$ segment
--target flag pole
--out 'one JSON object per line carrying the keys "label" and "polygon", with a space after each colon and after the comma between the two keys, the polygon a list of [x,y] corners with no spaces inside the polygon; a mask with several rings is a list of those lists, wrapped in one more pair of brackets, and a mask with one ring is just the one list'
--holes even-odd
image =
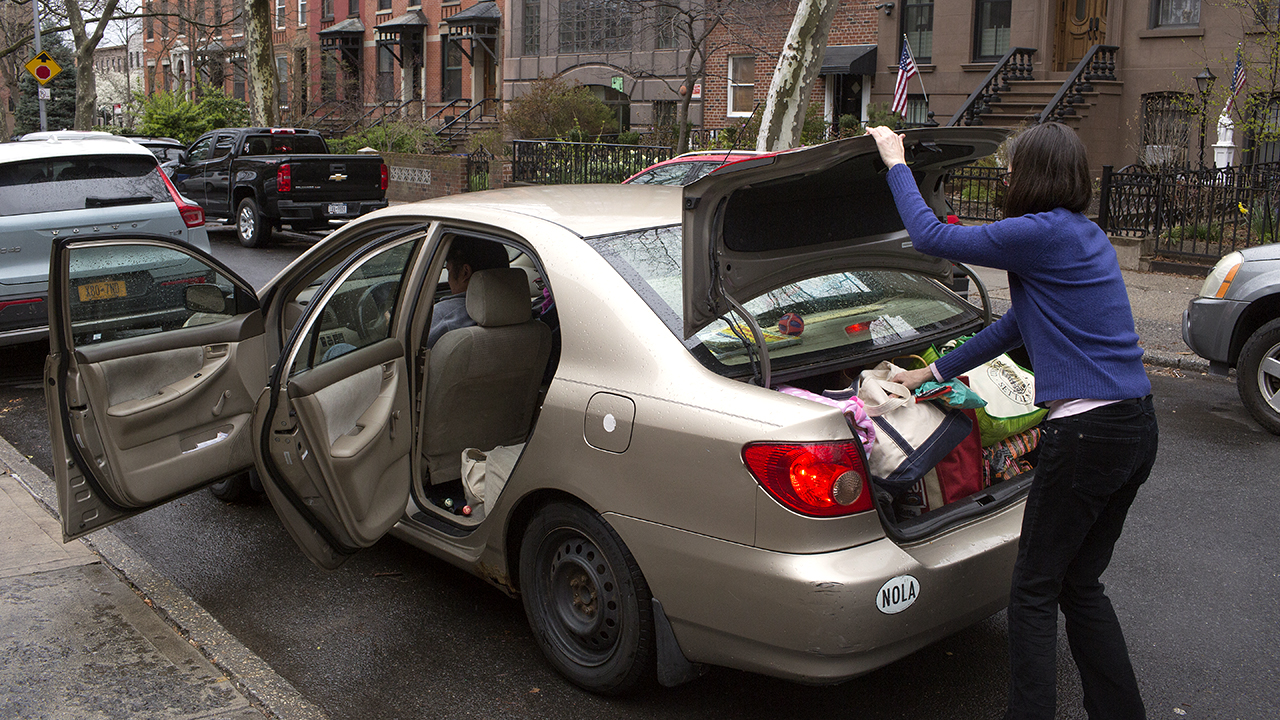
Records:
{"label": "flag pole", "polygon": [[916,73],[924,98],[926,109],[929,104],[927,93],[924,86],[922,74],[919,70],[919,66],[915,61],[914,54],[910,47],[907,35],[904,33],[903,37],[904,45],[913,65],[917,68]]}

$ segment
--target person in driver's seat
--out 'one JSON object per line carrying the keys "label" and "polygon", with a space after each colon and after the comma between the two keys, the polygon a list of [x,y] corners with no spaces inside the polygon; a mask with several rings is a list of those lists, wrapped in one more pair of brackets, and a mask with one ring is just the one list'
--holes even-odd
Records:
{"label": "person in driver's seat", "polygon": [[453,240],[446,258],[446,267],[451,294],[435,304],[426,344],[429,349],[448,331],[476,325],[466,310],[466,291],[473,274],[482,270],[509,267],[509,259],[504,245],[491,241],[464,237]]}

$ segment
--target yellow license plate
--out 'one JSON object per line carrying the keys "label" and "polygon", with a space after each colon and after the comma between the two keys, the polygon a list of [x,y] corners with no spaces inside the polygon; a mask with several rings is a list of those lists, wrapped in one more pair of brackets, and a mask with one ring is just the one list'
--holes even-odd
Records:
{"label": "yellow license plate", "polygon": [[86,284],[78,286],[78,290],[80,301],[86,302],[126,297],[126,286],[124,281],[110,281],[110,280]]}

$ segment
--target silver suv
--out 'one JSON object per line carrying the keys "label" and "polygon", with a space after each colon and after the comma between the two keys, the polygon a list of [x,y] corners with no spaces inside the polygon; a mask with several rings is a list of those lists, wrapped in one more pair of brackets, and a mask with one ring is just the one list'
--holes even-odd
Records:
{"label": "silver suv", "polygon": [[[0,346],[42,339],[47,335],[47,278],[51,242],[55,237],[131,232],[175,238],[208,253],[209,245],[202,208],[181,196],[159,167],[155,154],[127,138],[95,133],[53,132],[24,137],[22,142],[0,144]],[[129,285],[136,294],[157,291],[172,279],[163,270],[146,270],[146,279],[138,278]]]}

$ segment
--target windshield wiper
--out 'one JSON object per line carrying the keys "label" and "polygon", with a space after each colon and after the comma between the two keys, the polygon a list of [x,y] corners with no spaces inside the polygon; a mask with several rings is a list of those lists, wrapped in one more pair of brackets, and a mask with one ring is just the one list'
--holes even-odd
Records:
{"label": "windshield wiper", "polygon": [[153,201],[152,196],[136,196],[114,197],[103,198],[101,197],[86,197],[85,202],[85,208],[95,208],[142,204],[146,204]]}

